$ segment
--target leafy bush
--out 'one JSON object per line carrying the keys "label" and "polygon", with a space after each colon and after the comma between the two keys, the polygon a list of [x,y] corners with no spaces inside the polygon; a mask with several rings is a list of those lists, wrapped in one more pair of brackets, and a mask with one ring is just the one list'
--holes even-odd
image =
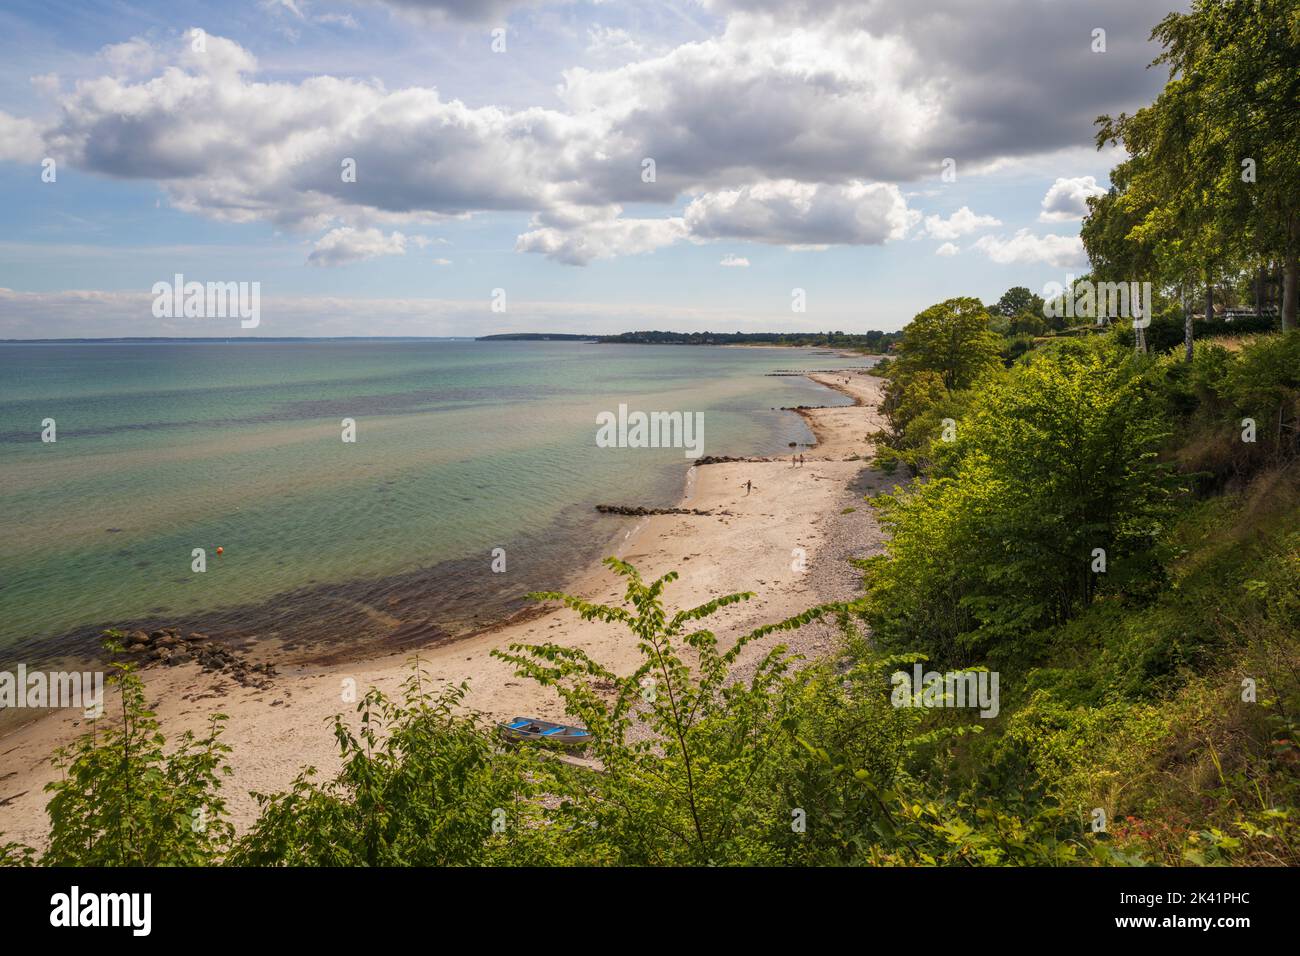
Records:
{"label": "leafy bush", "polygon": [[[225,715],[215,714],[201,738],[187,731],[170,754],[154,714],[146,706],[143,687],[131,664],[114,661],[108,683],[120,688],[120,723],[103,718],[92,720],[92,730],[55,754],[55,763],[64,776],[46,786],[53,795],[47,807],[52,824],[48,849],[41,859],[45,865],[122,866],[197,865],[216,861],[230,843],[233,831],[225,816],[225,803],[220,793],[223,775],[231,773],[224,759],[230,748],[220,741]],[[121,650],[119,632],[108,632],[106,646],[115,653]]]}
{"label": "leafy bush", "polygon": [[[762,637],[797,628],[838,608],[816,607],[787,620],[754,629],[720,652],[714,632],[694,626],[720,609],[753,597],[748,592],[726,595],[669,616],[663,607],[662,592],[678,575],[673,571],[647,585],[632,566],[612,558],[604,562],[627,581],[624,607],[595,604],[564,593],[540,593],[537,598],[561,601],[587,619],[626,625],[634,636],[643,661],[631,674],[620,676],[573,646],[516,644],[493,654],[514,664],[519,674],[557,690],[568,712],[591,731],[598,772],[561,772],[552,782],[562,801],[556,816],[581,836],[582,851],[623,864],[773,863],[772,830],[789,824],[791,807],[781,805],[781,788],[772,785],[782,754],[788,752],[791,698],[782,691],[790,663],[781,644],[761,656],[746,679],[733,674],[741,651]],[[632,734],[639,719],[649,734]]]}
{"label": "leafy bush", "polygon": [[[1279,323],[1277,316],[1244,316],[1228,321],[1224,319],[1198,320],[1194,322],[1194,343],[1208,339],[1255,334],[1265,334],[1277,331]],[[1144,332],[1148,350],[1154,353],[1162,353],[1171,350],[1181,350],[1184,344],[1185,328],[1181,307],[1169,316],[1155,316]],[[1111,334],[1131,348],[1133,340],[1131,323],[1118,323],[1112,326]]]}
{"label": "leafy bush", "polygon": [[338,714],[332,725],[344,764],[335,779],[317,784],[313,767],[302,771],[285,794],[254,794],[262,808],[258,821],[235,849],[231,861],[239,865],[378,866],[409,865],[470,865],[488,862],[494,835],[519,822],[518,804],[528,790],[518,762],[495,753],[491,738],[471,717],[455,713],[467,689],[466,684],[448,687],[435,694],[425,688],[431,683],[417,660],[403,687],[403,699],[395,702],[373,688],[357,703],[361,729],[355,734]]}
{"label": "leafy bush", "polygon": [[1117,360],[1092,343],[1062,342],[1039,352],[1001,376],[986,380],[958,428],[951,456],[933,479],[876,501],[891,535],[885,556],[867,563],[867,615],[877,636],[890,647],[922,649],[947,664],[967,664],[999,644],[1035,628],[1062,623],[1091,601],[1104,577],[1095,570],[1098,549],[1104,550],[1105,574],[1123,579],[1126,564],[1144,566],[1169,509],[1172,486],[1154,454],[1163,433],[1153,386],[1132,359]]}

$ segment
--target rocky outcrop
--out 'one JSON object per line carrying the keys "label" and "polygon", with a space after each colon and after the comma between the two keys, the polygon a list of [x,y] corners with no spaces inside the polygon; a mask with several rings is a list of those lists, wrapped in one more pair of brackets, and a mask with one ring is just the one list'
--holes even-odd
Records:
{"label": "rocky outcrop", "polygon": [[599,513],[634,516],[669,515],[677,514],[707,516],[711,516],[713,512],[707,510],[679,508],[647,508],[639,506],[609,505],[597,504],[596,509]]}
{"label": "rocky outcrop", "polygon": [[694,460],[693,465],[698,466],[739,462],[756,463],[768,462],[772,459],[765,457],[743,457],[721,456],[704,456]]}
{"label": "rocky outcrop", "polygon": [[272,663],[249,663],[244,655],[202,633],[192,632],[183,638],[177,628],[163,628],[148,633],[142,630],[131,631],[126,637],[125,650],[141,661],[141,666],[178,666],[196,661],[205,672],[218,672],[227,674],[243,686],[264,689],[271,687],[270,678],[276,676],[275,667]]}

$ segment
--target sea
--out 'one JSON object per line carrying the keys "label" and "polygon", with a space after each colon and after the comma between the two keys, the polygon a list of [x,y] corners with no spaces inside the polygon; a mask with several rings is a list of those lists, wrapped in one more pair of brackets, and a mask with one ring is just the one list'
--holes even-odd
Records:
{"label": "sea", "polygon": [[88,654],[104,629],[173,626],[244,640],[270,639],[323,654],[372,652],[466,634],[522,611],[530,591],[562,587],[574,571],[612,552],[631,519],[596,513],[596,504],[672,506],[680,499],[690,461],[682,448],[598,447],[598,415],[627,411],[701,413],[705,456],[782,455],[813,440],[803,420],[783,406],[847,403],[847,399],[788,371],[871,364],[814,350],[466,340],[329,340],[194,342],[0,343],[0,664]]}

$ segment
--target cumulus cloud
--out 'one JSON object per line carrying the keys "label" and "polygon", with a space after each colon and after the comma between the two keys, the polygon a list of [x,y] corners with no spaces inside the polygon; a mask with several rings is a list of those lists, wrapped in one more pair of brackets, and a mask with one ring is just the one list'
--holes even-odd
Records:
{"label": "cumulus cloud", "polygon": [[682,218],[674,217],[659,219],[619,219],[620,206],[595,211],[590,215],[569,210],[556,214],[535,218],[533,229],[517,237],[515,251],[541,253],[556,261],[572,265],[588,265],[592,260],[650,252],[686,237],[688,231]]}
{"label": "cumulus cloud", "polygon": [[[389,92],[378,84],[320,76],[297,83],[263,83],[251,78],[257,62],[244,48],[222,37],[207,36],[205,52],[194,51],[183,39],[161,74],[143,83],[110,76],[80,83],[62,102],[62,116],[44,135],[50,150],[84,168],[120,178],[154,179],[163,185],[176,208],[230,221],[268,220],[283,227],[317,229],[339,224],[357,226],[419,221],[492,209],[535,209],[547,204],[552,156],[541,145],[564,151],[563,115],[527,110],[512,114],[490,107],[473,109],[423,87]],[[343,181],[341,166],[347,158],[356,162],[356,182]]]}
{"label": "cumulus cloud", "polygon": [[924,222],[924,231],[926,235],[938,239],[951,240],[981,229],[994,227],[1003,224],[996,217],[976,214],[967,206],[963,206],[946,219],[937,215],[926,216]]}
{"label": "cumulus cloud", "polygon": [[1034,235],[1027,229],[1021,229],[1010,239],[993,236],[983,236],[974,243],[974,247],[987,255],[990,260],[999,264],[1033,264],[1040,263],[1058,267],[1068,267],[1084,264],[1086,258],[1082,242],[1078,236],[1065,236],[1052,234]]}
{"label": "cumulus cloud", "polygon": [[[308,263],[312,265],[332,267],[387,255],[404,255],[408,238],[398,231],[387,236],[378,228],[358,229],[350,227],[341,227],[332,230],[316,242],[313,250],[308,257]],[[428,242],[422,237],[412,237],[413,243],[422,247]]]}
{"label": "cumulus cloud", "polygon": [[14,117],[0,111],[0,161],[31,162],[39,162],[44,156],[42,137],[39,125],[32,120]]}
{"label": "cumulus cloud", "polygon": [[[822,22],[776,29],[750,17],[732,16],[720,36],[680,46],[664,54],[608,70],[565,70],[558,94],[571,115],[594,121],[601,131],[600,150],[588,157],[581,184],[589,195],[605,201],[668,201],[683,192],[764,180],[796,179],[807,183],[913,179],[927,172],[917,152],[928,128],[938,119],[943,106],[940,91],[924,79],[910,49],[893,39]],[[656,184],[644,184],[639,177],[641,158],[652,157],[658,166]],[[915,69],[915,83],[906,78]]]}
{"label": "cumulus cloud", "polygon": [[800,247],[822,247],[834,244],[877,245],[903,237],[920,215],[909,210],[900,190],[892,184],[851,182],[843,185],[809,184],[783,180],[700,194],[687,205],[683,216],[658,219],[623,219],[618,205],[597,208],[570,206],[535,217],[532,230],[517,238],[516,251],[541,253],[567,264],[584,265],[595,259],[646,252],[686,239],[695,242],[730,239]]}
{"label": "cumulus cloud", "polygon": [[[1162,83],[1158,72],[1144,69],[1154,52],[1145,37],[1167,10],[1165,0],[1104,0],[1082,7],[1031,0],[989,0],[974,18],[966,0],[793,3],[738,0],[713,6],[728,18],[722,34],[612,71],[567,70],[559,93],[572,112],[596,111],[608,119],[610,148],[591,171],[591,186],[607,197],[629,202],[647,193],[626,173],[629,163],[645,155],[657,160],[661,194],[762,179],[914,181],[936,176],[943,158],[952,157],[968,173],[1009,157],[1033,155],[1086,144],[1096,115],[1145,103]],[[1090,30],[1104,20],[1110,41],[1105,57],[1090,52]]]}
{"label": "cumulus cloud", "polygon": [[[1130,110],[1151,100],[1164,83],[1163,72],[1145,69],[1158,50],[1149,40],[1150,29],[1173,8],[1187,9],[1185,0],[1096,0],[1085,5],[1034,0],[984,0],[974,9],[968,0],[875,0],[704,0],[714,11],[768,33],[795,32],[812,23],[820,30],[887,38],[896,49],[888,76],[928,87],[929,115],[909,139],[912,148],[901,157],[904,162],[938,162],[941,157],[954,157],[963,169],[1000,157],[1037,154],[1082,142],[1098,114]],[[1090,51],[1091,30],[1099,25],[1107,29],[1107,52],[1101,56]],[[895,147],[903,144],[893,131],[885,129],[882,138]],[[896,178],[870,170],[870,176]]]}
{"label": "cumulus cloud", "polygon": [[724,267],[733,267],[748,268],[750,263],[747,257],[739,257],[733,254],[726,254],[720,261],[720,265]]}
{"label": "cumulus cloud", "polygon": [[1088,214],[1087,199],[1092,196],[1105,195],[1106,189],[1097,184],[1095,177],[1090,175],[1071,178],[1057,178],[1045,195],[1041,203],[1040,221],[1047,222],[1070,221],[1080,219]]}
{"label": "cumulus cloud", "polygon": [[960,248],[952,242],[945,242],[935,250],[935,255],[947,257],[954,256],[960,252]]}
{"label": "cumulus cloud", "polygon": [[[964,173],[1009,156],[1040,154],[1087,141],[1094,116],[1146,101],[1161,79],[1143,68],[1151,53],[1144,37],[1164,12],[1164,0],[1099,0],[1085,10],[1033,0],[990,0],[974,18],[960,0],[774,3],[713,3],[725,19],[719,34],[611,69],[569,69],[557,89],[557,108],[472,106],[429,88],[386,89],[381,83],[321,75],[293,81],[261,79],[256,59],[236,42],[210,34],[201,53],[184,37],[159,45],[138,38],[104,48],[107,75],[81,81],[60,97],[60,114],[48,125],[0,114],[0,155],[30,160],[40,140],[48,154],[104,176],[157,181],[177,209],[233,222],[261,221],[296,230],[385,229],[492,211],[523,211],[538,217],[515,245],[572,263],[651,249],[684,238],[745,238],[788,245],[873,244],[894,238],[914,221],[894,183],[931,180],[944,157],[955,157]],[[513,0],[382,0],[390,9],[451,22],[500,21],[522,4]],[[621,219],[608,208],[632,203],[673,207],[684,201],[683,217]],[[1102,58],[1089,50],[1090,29],[1102,20],[1108,24],[1108,53]],[[962,235],[951,217],[935,222],[934,238]],[[566,227],[546,220],[575,207],[589,211]],[[610,29],[594,42],[626,46],[637,41]],[[640,175],[644,158],[654,158],[658,175],[648,184]],[[344,182],[339,163],[356,160],[356,182]],[[303,0],[284,8],[305,12]]]}
{"label": "cumulus cloud", "polygon": [[685,210],[685,225],[696,239],[740,239],[773,244],[800,245],[844,244],[855,245],[877,245],[903,236],[919,215],[909,210],[900,190],[892,184],[852,182],[842,185],[811,184],[786,180],[745,186],[738,189],[706,193],[692,200]]}

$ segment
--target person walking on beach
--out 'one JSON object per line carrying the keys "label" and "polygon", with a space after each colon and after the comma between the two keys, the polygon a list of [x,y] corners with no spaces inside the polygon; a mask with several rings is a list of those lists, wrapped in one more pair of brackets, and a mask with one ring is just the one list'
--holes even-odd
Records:
{"label": "person walking on beach", "polygon": [[798,461],[799,467],[803,468],[804,462],[804,456],[801,452],[798,456]]}
{"label": "person walking on beach", "polygon": [[752,480],[747,480],[746,485],[746,495],[749,495],[752,488]]}

